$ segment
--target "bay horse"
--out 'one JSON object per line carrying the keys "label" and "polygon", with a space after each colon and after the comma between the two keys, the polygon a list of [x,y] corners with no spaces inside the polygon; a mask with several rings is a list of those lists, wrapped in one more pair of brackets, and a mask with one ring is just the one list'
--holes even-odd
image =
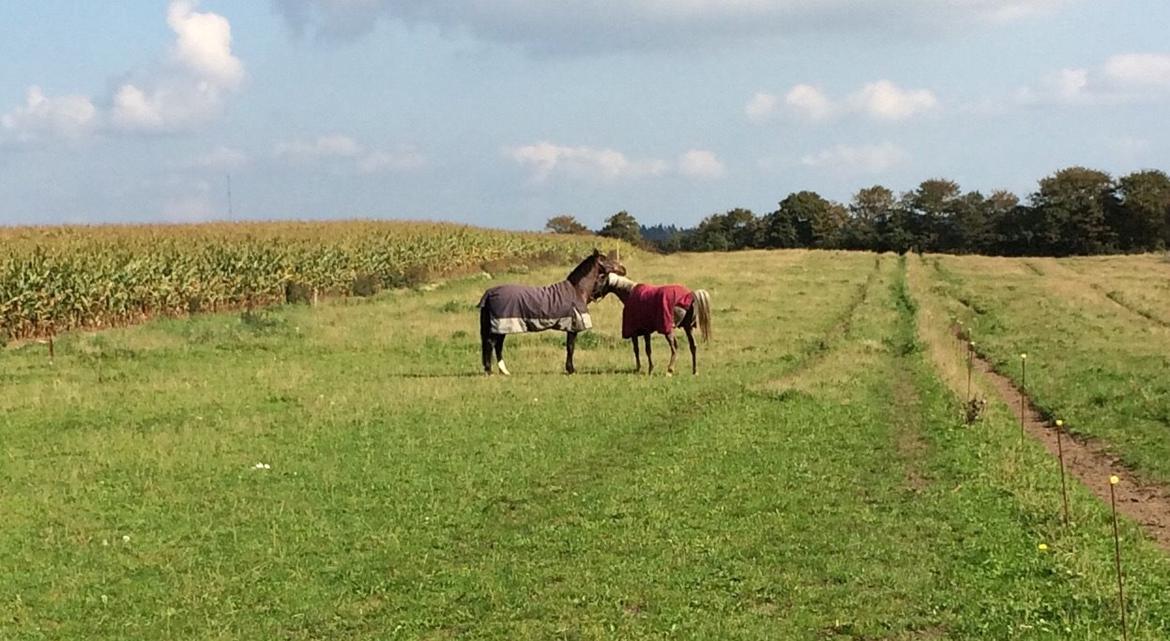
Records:
{"label": "bay horse", "polygon": [[689,344],[692,364],[692,374],[697,374],[696,346],[693,331],[697,325],[705,342],[711,338],[711,313],[710,294],[705,290],[690,290],[684,286],[675,284],[658,286],[640,284],[617,273],[611,273],[606,276],[597,299],[613,292],[623,303],[622,328],[622,337],[631,339],[635,358],[636,371],[641,371],[638,337],[644,338],[649,375],[653,372],[651,345],[651,335],[657,332],[665,336],[671,349],[671,355],[667,370],[668,377],[673,374],[677,356],[678,346],[673,329],[679,327],[684,330]]}
{"label": "bay horse", "polygon": [[610,274],[626,274],[625,269],[617,259],[604,256],[595,248],[593,252],[570,272],[565,280],[544,287],[506,284],[489,288],[479,300],[482,361],[485,374],[492,374],[492,352],[494,347],[496,362],[500,373],[506,376],[510,375],[504,361],[504,340],[507,334],[557,330],[567,332],[565,372],[569,374],[576,373],[573,358],[577,334],[593,327],[587,305],[595,299],[606,276]]}

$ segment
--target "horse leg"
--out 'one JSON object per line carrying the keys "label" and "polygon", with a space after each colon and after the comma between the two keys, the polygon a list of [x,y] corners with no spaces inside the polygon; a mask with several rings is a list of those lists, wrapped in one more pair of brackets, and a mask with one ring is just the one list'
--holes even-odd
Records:
{"label": "horse leg", "polygon": [[633,347],[633,351],[635,359],[635,371],[636,373],[641,371],[640,357],[640,353],[638,341],[638,336],[631,337],[631,342]]}
{"label": "horse leg", "polygon": [[643,337],[648,366],[647,373],[650,376],[653,372],[653,368],[651,342],[651,335],[646,333]]}
{"label": "horse leg", "polygon": [[490,335],[486,335],[481,338],[482,356],[483,368],[486,375],[492,375],[492,339]]}
{"label": "horse leg", "polygon": [[692,374],[697,375],[696,343],[693,334],[693,325],[686,325],[684,328],[688,342],[692,361]]}
{"label": "horse leg", "polygon": [[677,358],[678,343],[675,334],[673,332],[666,334],[666,338],[671,351],[670,359],[668,365],[667,372],[667,376],[672,376],[674,372],[674,368]]}
{"label": "horse leg", "polygon": [[504,346],[505,334],[493,334],[493,339],[497,363],[500,371],[504,376],[510,376],[510,373],[506,367],[504,360]]}
{"label": "horse leg", "polygon": [[490,327],[490,319],[487,310],[484,308],[481,312],[481,340],[482,362],[485,375],[492,375],[492,346],[493,342]]}
{"label": "horse leg", "polygon": [[567,332],[566,343],[566,363],[565,368],[567,374],[575,374],[575,368],[573,362],[574,349],[577,336],[577,332]]}

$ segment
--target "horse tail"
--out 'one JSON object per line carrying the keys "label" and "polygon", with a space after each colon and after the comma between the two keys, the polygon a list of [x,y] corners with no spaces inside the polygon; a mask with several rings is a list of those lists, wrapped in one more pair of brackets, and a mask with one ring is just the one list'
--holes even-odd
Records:
{"label": "horse tail", "polygon": [[491,335],[491,321],[492,317],[490,295],[493,289],[489,289],[483,295],[477,305],[480,311],[480,330],[481,338],[488,340]]}
{"label": "horse tail", "polygon": [[697,318],[697,322],[704,341],[710,340],[712,334],[711,329],[711,306],[709,293],[705,290],[698,290],[694,292],[695,303],[694,304]]}

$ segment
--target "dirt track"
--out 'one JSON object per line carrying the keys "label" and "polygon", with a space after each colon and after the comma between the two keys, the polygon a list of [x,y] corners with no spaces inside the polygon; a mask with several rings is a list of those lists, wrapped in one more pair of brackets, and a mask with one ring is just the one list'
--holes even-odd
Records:
{"label": "dirt track", "polygon": [[[1115,456],[1107,452],[1100,444],[1065,433],[1061,437],[1066,473],[1077,479],[1095,495],[1106,503],[1110,502],[1109,476],[1116,475],[1122,480],[1115,488],[1118,511],[1136,522],[1163,548],[1170,550],[1170,490],[1161,485],[1144,481]],[[1025,431],[1043,444],[1054,458],[1058,457],[1057,430],[1027,398],[1021,409],[1020,391],[1011,380],[995,371],[987,360],[976,356],[974,364],[1019,419],[1022,411]]]}

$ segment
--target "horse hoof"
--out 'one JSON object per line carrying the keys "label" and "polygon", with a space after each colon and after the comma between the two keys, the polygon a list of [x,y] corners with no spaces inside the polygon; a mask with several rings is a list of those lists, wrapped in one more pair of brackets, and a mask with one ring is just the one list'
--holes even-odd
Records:
{"label": "horse hoof", "polygon": [[506,367],[504,361],[498,361],[498,367],[502,375],[506,376],[510,376],[510,373]]}

